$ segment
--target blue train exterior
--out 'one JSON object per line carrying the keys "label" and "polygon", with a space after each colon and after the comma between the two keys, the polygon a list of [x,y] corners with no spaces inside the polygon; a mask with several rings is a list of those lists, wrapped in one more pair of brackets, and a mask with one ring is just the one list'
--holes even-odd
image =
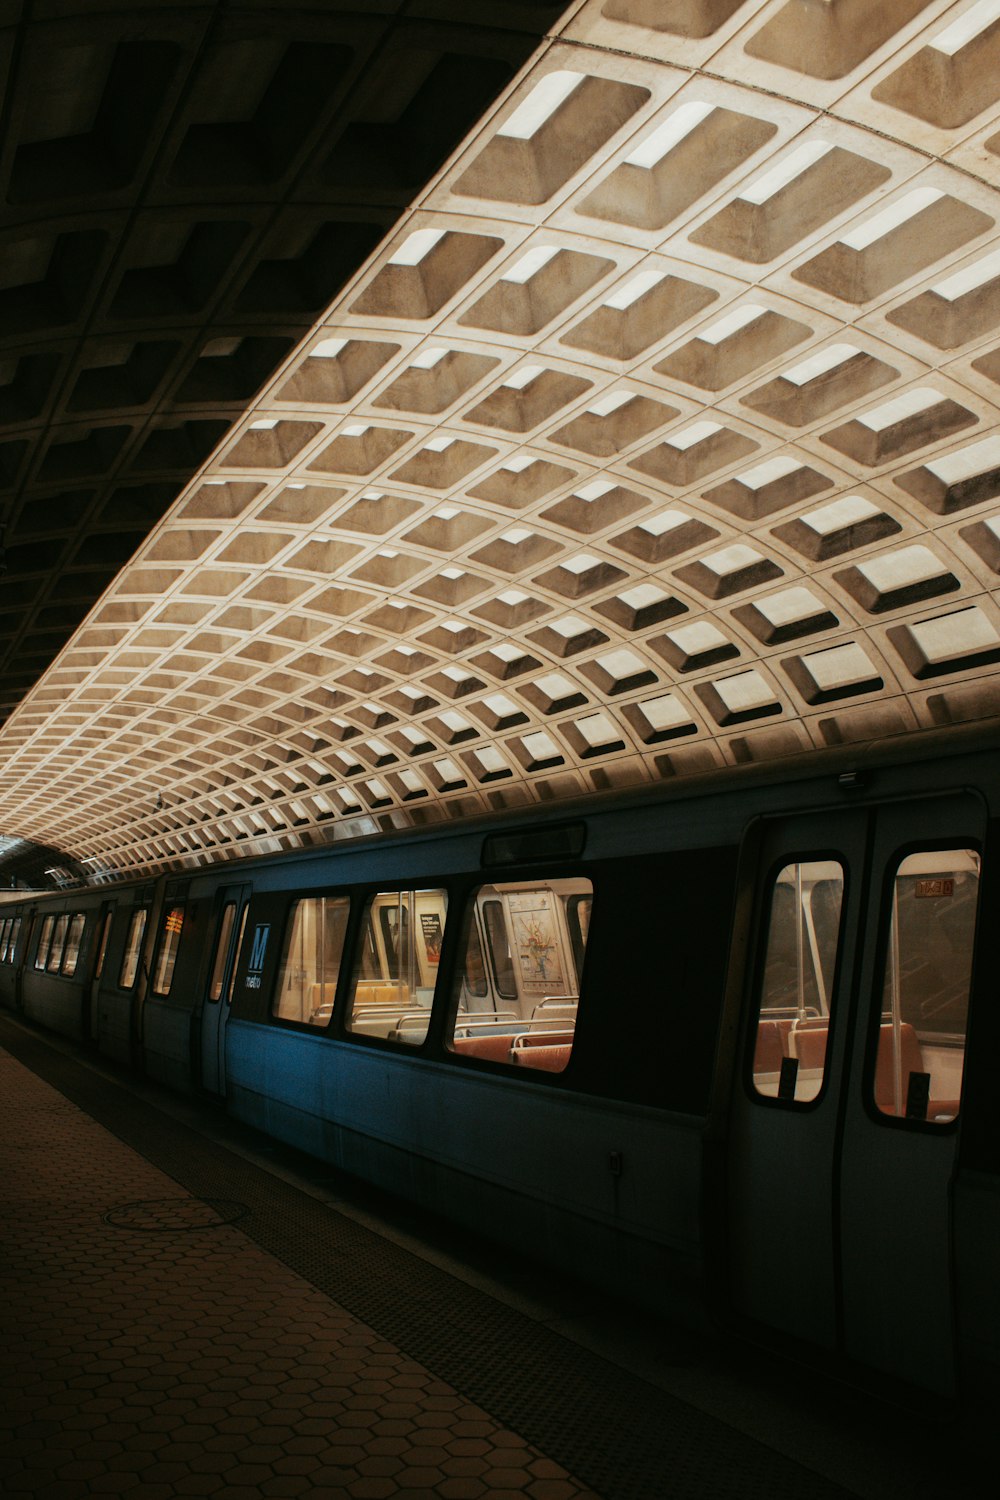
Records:
{"label": "blue train exterior", "polygon": [[954,1396],[1000,1368],[1000,1090],[996,1089],[1000,768],[995,725],[721,775],[517,816],[382,835],[281,857],[224,861],[194,871],[77,892],[12,896],[0,909],[0,1004],[177,1090],[219,1097],[234,1117],[500,1242],[690,1323],[720,1322],[796,1351]]}

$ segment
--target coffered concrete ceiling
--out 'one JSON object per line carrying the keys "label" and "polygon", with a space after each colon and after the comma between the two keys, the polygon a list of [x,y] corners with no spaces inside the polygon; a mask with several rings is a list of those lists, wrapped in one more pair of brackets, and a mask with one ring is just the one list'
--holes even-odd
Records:
{"label": "coffered concrete ceiling", "polygon": [[486,6],[389,0],[352,5],[221,0],[164,4],[138,0],[0,0],[0,543],[5,549],[0,597],[0,722],[22,698],[255,394],[534,49],[547,23],[562,12],[561,0],[515,0]]}
{"label": "coffered concrete ceiling", "polygon": [[[994,591],[1000,566],[1000,0],[742,0],[586,0],[566,9],[531,62],[290,353],[221,440],[0,735],[0,827],[70,851],[97,872],[187,863],[645,782],[997,713],[1000,620]],[[189,383],[238,366],[247,331],[240,321],[176,374],[177,415],[129,419],[123,452],[185,428]],[[163,159],[187,161],[189,194],[232,137],[223,109],[177,135]],[[299,133],[283,123],[315,49],[300,48],[272,126],[237,138],[255,171]],[[155,234],[124,276],[138,310],[163,279],[163,241]],[[119,382],[135,352],[64,379],[63,393]],[[124,426],[112,395],[111,414],[61,457],[74,463]],[[274,284],[276,261],[258,257],[242,286]],[[215,167],[204,200],[216,225],[225,174]]]}

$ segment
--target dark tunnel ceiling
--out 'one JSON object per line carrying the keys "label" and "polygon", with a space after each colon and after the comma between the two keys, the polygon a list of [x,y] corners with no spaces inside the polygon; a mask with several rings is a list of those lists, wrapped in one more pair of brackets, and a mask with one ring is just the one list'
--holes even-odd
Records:
{"label": "dark tunnel ceiling", "polygon": [[330,5],[41,3],[0,0],[0,66],[4,92],[0,194],[0,521],[4,571],[0,584],[0,723],[6,720],[254,394],[524,62],[564,7],[560,0],[372,4],[332,9]]}

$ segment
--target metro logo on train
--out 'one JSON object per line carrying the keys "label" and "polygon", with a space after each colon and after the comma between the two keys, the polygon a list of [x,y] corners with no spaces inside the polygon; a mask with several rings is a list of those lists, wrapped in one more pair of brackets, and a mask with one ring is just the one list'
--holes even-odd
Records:
{"label": "metro logo on train", "polygon": [[260,989],[265,957],[270,929],[270,924],[264,925],[255,925],[245,985],[246,989]]}

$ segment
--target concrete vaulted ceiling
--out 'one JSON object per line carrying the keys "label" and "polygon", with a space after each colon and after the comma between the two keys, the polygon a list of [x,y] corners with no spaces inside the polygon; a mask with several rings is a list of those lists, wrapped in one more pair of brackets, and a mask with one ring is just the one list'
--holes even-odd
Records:
{"label": "concrete vaulted ceiling", "polygon": [[[0,731],[0,829],[63,849],[100,874],[178,865],[628,785],[998,712],[1000,525],[1000,0],[585,0],[568,8],[508,6],[510,28],[475,34],[485,76],[510,67],[530,10],[551,34],[407,211],[376,187],[409,149],[415,112],[389,127],[370,101],[344,132],[317,78],[351,73],[313,9],[293,42],[254,54],[255,106],[232,104],[226,67],[207,68],[170,103],[172,127],[117,147],[109,79],[144,57],[143,101],[167,63],[146,52],[156,15],[89,65],[90,133],[59,112],[60,71],[8,170],[12,186],[97,171],[77,218],[53,226],[33,201],[10,309],[57,303],[90,267],[103,290],[71,337],[14,339],[9,392],[47,391],[8,442],[15,532],[44,555],[48,499],[78,509],[108,568],[123,565],[103,598]],[[378,213],[312,203],[312,225],[268,250],[290,197],[282,188],[252,222],[231,170],[273,183],[291,163],[315,184],[339,141]],[[427,97],[472,108],[454,25],[458,6],[369,7],[438,27],[438,63],[420,72]],[[126,234],[95,203],[100,172],[129,175],[146,152],[149,187]],[[297,324],[267,301],[290,279],[322,293],[334,301]],[[147,490],[160,523],[145,542],[114,519]],[[212,308],[159,324],[161,301],[193,286]],[[246,230],[239,274],[214,269],[236,221]],[[338,293],[349,264],[368,237],[378,248]],[[86,538],[57,522],[59,544],[86,552]],[[188,484],[171,456],[182,446],[199,471]]]}
{"label": "concrete vaulted ceiling", "polygon": [[222,0],[166,4],[94,0],[0,0],[0,523],[5,572],[0,595],[0,721],[7,717],[256,393],[534,49],[545,26],[562,8],[559,0],[476,6],[395,1],[349,6]]}

